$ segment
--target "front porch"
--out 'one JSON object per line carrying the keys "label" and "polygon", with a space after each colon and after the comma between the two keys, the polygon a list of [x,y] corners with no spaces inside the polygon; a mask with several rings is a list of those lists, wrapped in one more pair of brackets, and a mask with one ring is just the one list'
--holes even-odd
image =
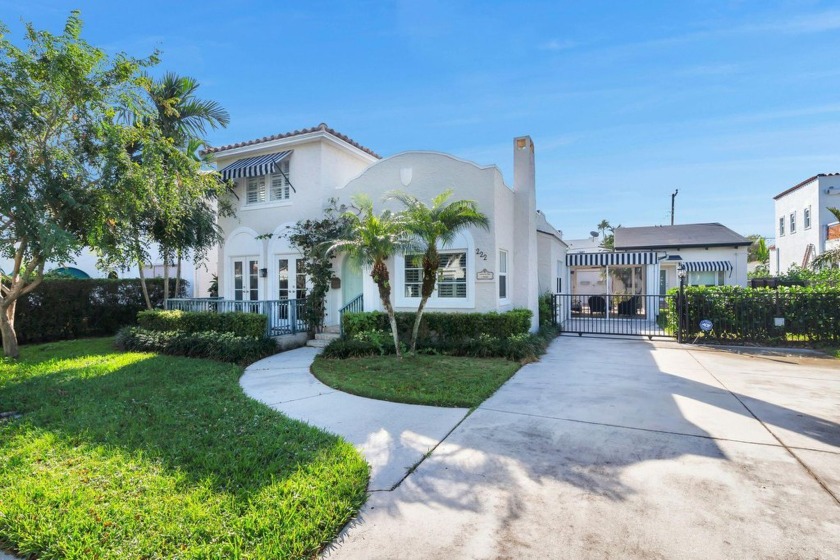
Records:
{"label": "front porch", "polygon": [[306,333],[309,327],[304,310],[306,299],[260,300],[228,300],[221,298],[172,298],[167,301],[166,310],[173,310],[223,313],[232,312],[257,313],[267,316],[266,336],[273,337]]}

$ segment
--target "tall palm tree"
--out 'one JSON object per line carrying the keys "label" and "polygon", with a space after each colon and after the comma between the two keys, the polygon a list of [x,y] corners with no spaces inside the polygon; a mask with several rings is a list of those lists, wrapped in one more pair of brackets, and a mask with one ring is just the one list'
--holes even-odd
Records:
{"label": "tall palm tree", "polygon": [[425,248],[422,260],[423,275],[420,301],[412,330],[411,347],[412,353],[416,353],[417,338],[424,309],[429,298],[435,289],[440,263],[438,248],[442,248],[451,243],[459,232],[470,227],[489,229],[489,218],[479,210],[475,200],[459,200],[446,204],[453,193],[453,189],[448,189],[432,199],[430,207],[412,195],[397,191],[389,194],[388,198],[400,201],[405,207],[404,214],[407,229]]}
{"label": "tall palm tree", "polygon": [[597,226],[597,230],[601,232],[602,238],[602,243],[606,238],[606,232],[609,230],[613,230],[608,220],[602,219]]}
{"label": "tall palm tree", "polygon": [[[204,138],[208,130],[227,126],[230,121],[229,113],[216,101],[200,99],[196,95],[199,84],[194,78],[169,72],[155,80],[147,76],[145,88],[154,109],[151,117],[164,136],[171,139],[177,147],[198,161],[202,161],[198,154],[200,150],[205,144]],[[187,228],[182,227],[180,233],[175,232],[176,241],[159,239],[164,265],[164,305],[169,295],[169,269],[168,262],[174,251],[177,260],[175,290],[177,296],[181,280],[181,263],[184,247],[191,248],[190,242],[196,239]],[[207,221],[198,215],[209,208],[201,200],[194,208],[186,209],[189,215],[182,226],[187,226],[193,221],[203,222]],[[156,224],[156,230],[168,229],[162,224]],[[173,249],[172,244],[179,246]]]}
{"label": "tall palm tree", "polygon": [[146,89],[155,110],[154,118],[164,135],[174,140],[179,147],[187,148],[192,140],[205,138],[208,128],[215,129],[219,127],[225,128],[230,123],[230,115],[217,101],[199,99],[196,94],[199,84],[193,77],[180,76],[170,71],[157,80],[147,78]]}
{"label": "tall palm tree", "polygon": [[347,238],[335,241],[327,250],[328,252],[341,251],[347,253],[348,257],[371,267],[371,277],[377,285],[381,301],[388,315],[397,356],[401,358],[398,332],[393,308],[391,302],[391,285],[386,260],[397,252],[406,249],[410,244],[410,239],[407,234],[404,222],[401,217],[386,210],[378,215],[374,213],[372,200],[366,195],[360,194],[353,198],[353,205],[359,209],[358,213],[348,211],[344,215],[348,222]]}

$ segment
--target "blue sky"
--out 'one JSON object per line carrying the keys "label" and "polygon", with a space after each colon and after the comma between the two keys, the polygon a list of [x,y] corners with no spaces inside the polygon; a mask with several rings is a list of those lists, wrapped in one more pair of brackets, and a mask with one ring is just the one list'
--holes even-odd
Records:
{"label": "blue sky", "polygon": [[814,1],[476,2],[256,2],[85,2],[0,0],[0,19],[11,27],[14,40],[21,39],[21,19],[58,33],[70,8],[81,8],[87,41],[108,50],[142,57],[157,48],[163,52],[159,72],[170,70],[199,79],[202,96],[220,101],[232,115],[230,127],[210,134],[212,144],[230,143],[325,123],[385,156],[413,149],[439,150],[484,164],[498,164],[510,185],[512,170],[512,137],[529,133],[536,144],[538,205],[567,238],[585,237],[601,219],[630,227],[670,222],[670,193],[677,189],[675,223],[718,221],[743,234],[773,235],[773,195],[816,173],[840,170],[840,3]]}

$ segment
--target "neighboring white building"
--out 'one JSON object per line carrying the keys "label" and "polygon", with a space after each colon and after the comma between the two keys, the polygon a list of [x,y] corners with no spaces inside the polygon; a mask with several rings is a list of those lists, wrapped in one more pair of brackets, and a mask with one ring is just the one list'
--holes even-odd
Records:
{"label": "neighboring white building", "polygon": [[[225,239],[218,256],[220,295],[231,300],[271,300],[304,298],[306,279],[299,271],[299,255],[283,234],[300,219],[321,217],[331,198],[349,206],[355,194],[367,193],[379,211],[384,207],[383,196],[389,191],[400,189],[426,201],[448,188],[454,189],[453,199],[472,199],[490,219],[490,230],[469,229],[447,246],[439,248],[442,258],[442,278],[426,309],[460,312],[506,311],[515,308],[532,309],[536,328],[539,292],[553,290],[565,276],[565,246],[560,235],[535,208],[534,147],[529,136],[513,139],[514,185],[507,186],[497,166],[481,166],[440,152],[408,151],[382,160],[373,152],[325,125],[244,143],[210,149],[224,178],[236,179],[235,195],[239,202],[236,216],[219,220]],[[365,310],[379,309],[381,304],[370,276],[341,255],[335,262],[335,288],[328,293],[326,325],[338,324],[340,308],[362,294]],[[392,303],[397,311],[415,311],[419,301],[419,277],[410,257],[399,254],[387,263],[392,276]],[[388,203],[397,211],[397,203]]]}
{"label": "neighboring white building", "polygon": [[821,254],[827,249],[837,245],[840,238],[840,225],[828,207],[840,207],[840,173],[815,175],[775,196],[775,222],[776,241],[770,256],[770,272],[774,275],[783,274],[793,265],[808,267],[815,257]]}
{"label": "neighboring white building", "polygon": [[565,259],[569,270],[569,292],[572,297],[573,309],[586,307],[590,297],[603,301],[609,308],[611,300],[622,301],[637,295],[638,307],[632,314],[651,318],[656,316],[662,300],[668,290],[679,286],[677,267],[681,264],[687,270],[686,285],[728,285],[747,286],[747,250],[751,241],[718,223],[665,226],[633,227],[619,227],[614,230],[614,251],[608,251],[599,246],[593,249],[586,247],[593,244],[584,240],[570,247]]}

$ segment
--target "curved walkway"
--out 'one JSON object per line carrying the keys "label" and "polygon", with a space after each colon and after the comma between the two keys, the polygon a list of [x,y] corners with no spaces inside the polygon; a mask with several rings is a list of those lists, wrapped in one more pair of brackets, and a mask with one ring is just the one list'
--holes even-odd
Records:
{"label": "curved walkway", "polygon": [[306,347],[274,355],[248,366],[239,383],[247,395],[266,404],[288,416],[341,436],[356,446],[365,456],[371,467],[370,491],[394,489],[416,465],[450,433],[466,416],[468,408],[443,408],[387,402],[347,394],[324,385],[310,373],[310,365],[320,350]]}

